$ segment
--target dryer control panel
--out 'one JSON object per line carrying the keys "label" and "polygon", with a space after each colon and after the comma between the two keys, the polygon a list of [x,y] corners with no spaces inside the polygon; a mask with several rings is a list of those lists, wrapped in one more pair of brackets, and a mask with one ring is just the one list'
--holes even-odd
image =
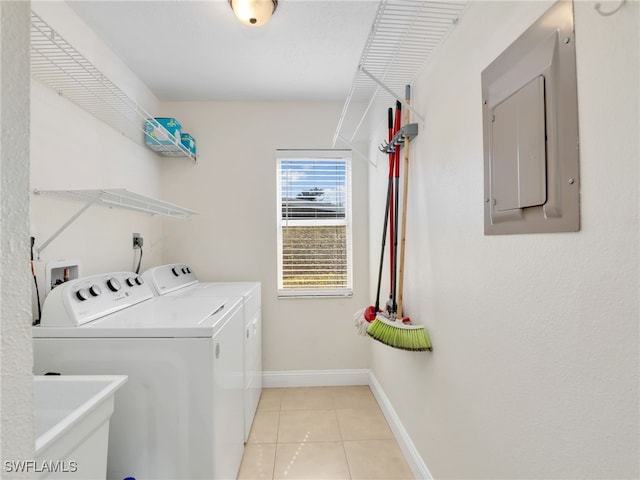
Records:
{"label": "dryer control panel", "polygon": [[42,327],[79,326],[96,319],[147,300],[154,296],[153,291],[144,281],[142,277],[132,272],[116,272],[85,277],[69,281],[53,289],[45,299],[40,326]]}
{"label": "dryer control panel", "polygon": [[143,273],[143,277],[157,295],[163,295],[197,283],[199,282],[195,274],[189,266],[185,264],[168,264],[155,267],[148,270]]}

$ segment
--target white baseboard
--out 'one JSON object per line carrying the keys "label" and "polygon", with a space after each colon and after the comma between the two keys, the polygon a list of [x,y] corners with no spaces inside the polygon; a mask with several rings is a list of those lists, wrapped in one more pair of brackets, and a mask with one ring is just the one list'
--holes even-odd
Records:
{"label": "white baseboard", "polygon": [[370,369],[352,369],[350,370],[319,370],[297,371],[267,371],[263,372],[263,386],[266,388],[289,387],[333,386],[362,385],[369,385]]}
{"label": "white baseboard", "polygon": [[369,386],[389,425],[395,437],[397,442],[405,457],[416,479],[434,480],[430,472],[401,422],[388,398],[372,372],[371,371]]}
{"label": "white baseboard", "polygon": [[393,407],[378,381],[369,369],[353,369],[349,370],[320,370],[298,371],[271,371],[263,372],[263,388],[294,387],[331,386],[368,385],[377,401],[416,479],[425,480],[433,480],[433,478],[400,420]]}

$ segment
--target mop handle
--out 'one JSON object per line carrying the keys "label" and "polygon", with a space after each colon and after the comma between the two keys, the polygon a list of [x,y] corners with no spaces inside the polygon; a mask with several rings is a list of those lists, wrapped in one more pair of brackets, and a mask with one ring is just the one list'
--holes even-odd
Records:
{"label": "mop handle", "polygon": [[[405,247],[407,207],[409,152],[410,137],[405,135],[404,138],[404,166],[403,189],[402,210],[401,231],[400,254],[399,267],[397,313],[397,318],[402,320],[403,302],[403,285],[404,269]],[[405,91],[406,103],[409,104],[410,100],[410,87],[408,84]],[[409,125],[410,115],[410,111],[408,107],[405,111],[405,125]]]}
{"label": "mop handle", "polygon": [[[395,314],[397,307],[397,264],[398,252],[397,248],[398,240],[398,224],[399,202],[399,179],[400,157],[400,145],[394,145],[394,173],[393,200],[390,217],[391,230],[390,235],[391,244],[392,248],[391,253],[391,299],[390,312]],[[397,100],[395,113],[394,136],[400,131],[401,125],[401,112],[402,108],[401,103]]]}

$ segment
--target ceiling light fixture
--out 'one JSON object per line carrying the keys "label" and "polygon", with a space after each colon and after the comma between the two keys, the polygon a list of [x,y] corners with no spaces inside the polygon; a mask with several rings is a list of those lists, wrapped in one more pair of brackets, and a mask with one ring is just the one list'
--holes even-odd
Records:
{"label": "ceiling light fixture", "polygon": [[251,26],[261,26],[268,22],[278,5],[278,0],[229,0],[229,3],[235,14],[238,19],[245,24]]}

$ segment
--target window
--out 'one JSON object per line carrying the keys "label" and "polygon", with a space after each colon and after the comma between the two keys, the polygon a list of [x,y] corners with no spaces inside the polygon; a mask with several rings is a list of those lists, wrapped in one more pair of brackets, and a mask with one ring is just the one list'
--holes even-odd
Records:
{"label": "window", "polygon": [[276,155],[277,160],[278,222],[278,296],[346,296],[352,294],[352,233],[351,210],[351,152],[344,150],[277,150]]}

